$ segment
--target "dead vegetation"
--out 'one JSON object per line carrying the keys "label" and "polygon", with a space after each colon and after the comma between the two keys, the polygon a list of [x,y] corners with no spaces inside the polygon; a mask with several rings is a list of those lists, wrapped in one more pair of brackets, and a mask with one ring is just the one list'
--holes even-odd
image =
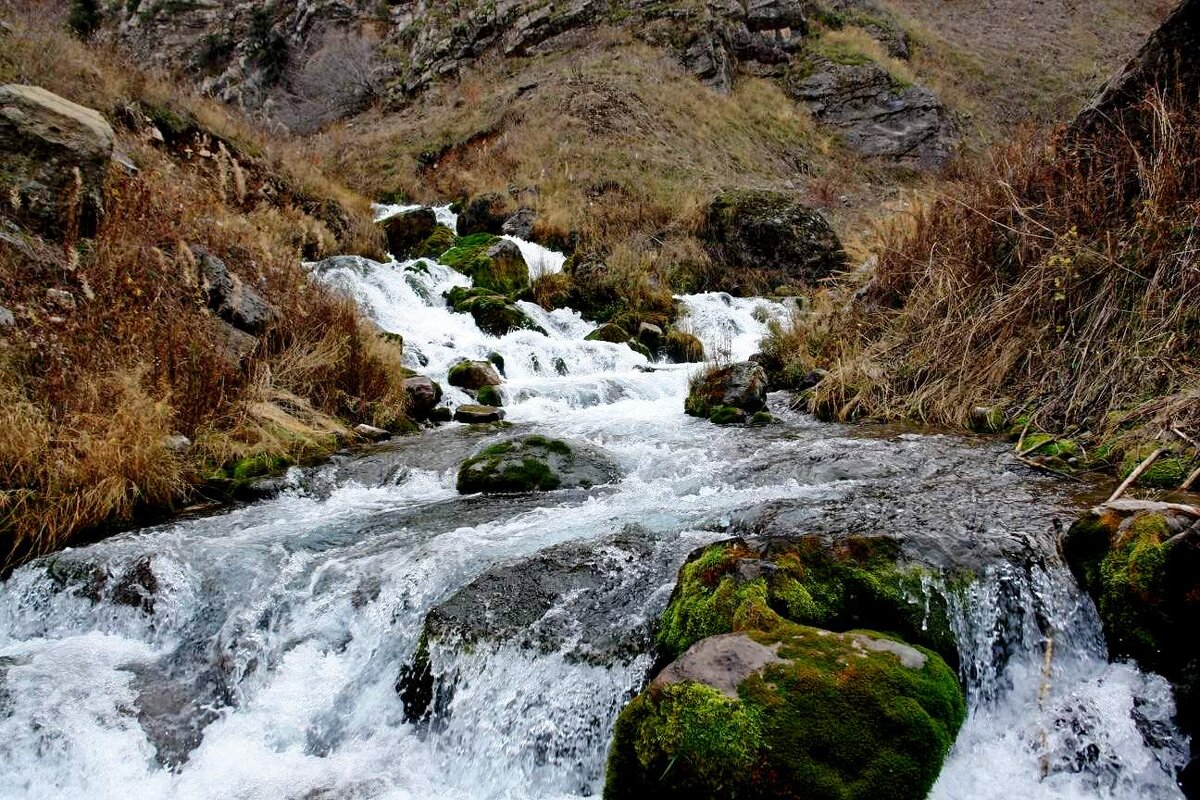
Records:
{"label": "dead vegetation", "polygon": [[[103,112],[117,128],[118,146],[136,170],[112,166],[106,191],[106,212],[95,238],[42,243],[6,223],[0,249],[0,295],[16,321],[0,331],[0,564],[8,565],[61,546],[82,531],[131,518],[143,509],[180,503],[213,479],[248,476],[327,454],[350,437],[349,428],[360,421],[398,430],[407,426],[400,347],[384,339],[361,318],[353,302],[310,280],[301,258],[379,247],[368,201],[324,178],[311,163],[293,159],[229,113],[69,37],[58,18],[17,14],[0,53],[0,80],[34,82]],[[212,314],[197,261],[198,246],[219,258],[279,312],[256,336],[235,330]],[[158,124],[165,142],[145,137],[147,117]]]}
{"label": "dead vegetation", "polygon": [[997,407],[1039,429],[1134,442],[1170,436],[1171,427],[1200,431],[1200,233],[1200,111],[1193,100],[1152,95],[1119,126],[1087,138],[1063,131],[1047,144],[1029,136],[996,152],[990,162],[966,172],[959,190],[917,210],[910,223],[884,236],[875,274],[852,303],[825,302],[773,342],[795,362],[826,366],[833,373],[818,386],[812,406],[829,417],[905,418],[965,428],[976,407]]}

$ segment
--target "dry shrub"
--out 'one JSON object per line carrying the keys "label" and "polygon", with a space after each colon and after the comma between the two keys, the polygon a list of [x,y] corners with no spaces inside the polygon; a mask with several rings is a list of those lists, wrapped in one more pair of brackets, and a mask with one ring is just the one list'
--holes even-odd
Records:
{"label": "dry shrub", "polygon": [[1200,375],[1196,344],[1200,323],[1200,226],[1200,109],[1154,95],[1116,126],[1086,137],[1064,132],[1047,146],[1029,138],[998,151],[991,164],[978,169],[958,196],[944,198],[920,212],[911,230],[900,229],[886,243],[875,276],[859,302],[837,316],[839,351],[822,353],[835,374],[821,386],[818,402],[829,414],[916,418],[938,423],[966,424],[973,406],[999,403],[1033,412],[1042,426],[1082,426],[1099,433],[1119,410],[1127,425],[1165,419],[1200,425],[1200,407],[1194,402]]}

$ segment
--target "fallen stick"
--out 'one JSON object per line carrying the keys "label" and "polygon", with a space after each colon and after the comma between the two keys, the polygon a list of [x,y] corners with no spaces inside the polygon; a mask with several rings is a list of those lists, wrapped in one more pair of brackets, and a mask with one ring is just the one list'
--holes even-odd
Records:
{"label": "fallen stick", "polygon": [[1197,467],[1183,483],[1179,488],[1182,491],[1187,491],[1193,486],[1200,477],[1200,467]]}
{"label": "fallen stick", "polygon": [[1177,426],[1172,426],[1171,431],[1198,450],[1200,450],[1200,443],[1184,432]]}
{"label": "fallen stick", "polygon": [[1137,466],[1108,499],[1105,504],[1110,504],[1121,497],[1152,464],[1156,460],[1166,451],[1165,448],[1159,448]]}

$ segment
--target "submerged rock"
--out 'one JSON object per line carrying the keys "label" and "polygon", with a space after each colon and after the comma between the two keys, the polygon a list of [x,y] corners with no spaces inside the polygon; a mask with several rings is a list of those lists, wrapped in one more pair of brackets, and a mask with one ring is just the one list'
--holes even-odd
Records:
{"label": "submerged rock", "polygon": [[[745,414],[762,410],[766,406],[767,375],[759,364],[748,361],[722,367],[714,366],[694,378],[689,388],[689,394],[685,402],[685,410],[689,415],[710,418],[721,409],[737,410]],[[731,411],[723,411],[722,418],[728,418]]]}
{"label": "submerged rock", "polygon": [[587,488],[612,482],[620,476],[620,471],[608,455],[594,448],[535,435],[498,443],[485,448],[464,462],[458,471],[457,490],[464,494],[481,492],[488,494],[520,493],[568,488]]}
{"label": "submerged rock", "polygon": [[811,285],[845,267],[846,257],[836,233],[820,214],[789,194],[762,190],[737,190],[724,193],[713,200],[706,211],[700,236],[708,248],[715,264],[723,268],[712,289],[744,294],[751,293],[759,285],[771,286],[800,284]]}

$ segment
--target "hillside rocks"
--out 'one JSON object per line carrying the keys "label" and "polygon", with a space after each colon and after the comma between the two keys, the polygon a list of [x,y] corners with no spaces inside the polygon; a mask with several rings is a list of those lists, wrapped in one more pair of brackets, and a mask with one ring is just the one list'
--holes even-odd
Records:
{"label": "hillside rocks", "polygon": [[1200,84],[1200,0],[1183,0],[1152,35],[1132,60],[1109,81],[1072,123],[1072,131],[1085,133],[1118,121],[1143,100],[1146,92],[1151,88],[1165,89],[1168,95],[1174,95],[1178,91],[1196,101],[1196,86]]}
{"label": "hillside rocks", "polygon": [[758,190],[732,190],[717,196],[707,208],[700,234],[715,263],[724,267],[714,289],[749,295],[759,285],[765,283],[772,288],[782,285],[811,285],[845,267],[846,257],[836,233],[820,214],[786,193]]}
{"label": "hillside rocks", "polygon": [[193,246],[191,250],[199,269],[201,289],[205,292],[210,309],[224,321],[241,331],[256,336],[260,334],[279,317],[279,310],[266,301],[257,291],[249,286],[226,266],[225,262],[203,247]]}
{"label": "hillside rocks", "polygon": [[593,448],[535,435],[490,445],[462,463],[457,478],[457,488],[460,493],[508,494],[569,488],[587,488],[612,482],[620,476],[620,470],[607,454]]}
{"label": "hillside rocks", "polygon": [[114,130],[99,112],[73,103],[40,87],[9,84],[0,86],[0,188],[11,211],[26,225],[49,238],[60,240],[73,233],[84,236],[94,235],[104,208],[104,184],[114,145]]}
{"label": "hillside rocks", "polygon": [[960,136],[952,117],[933,92],[921,85],[906,85],[898,81],[879,65],[872,62],[843,64],[815,55],[810,57],[809,74],[789,80],[787,88],[794,98],[806,104],[818,120],[842,133],[851,148],[866,156],[884,158],[899,164],[921,169],[937,169],[946,165],[958,147]]}

